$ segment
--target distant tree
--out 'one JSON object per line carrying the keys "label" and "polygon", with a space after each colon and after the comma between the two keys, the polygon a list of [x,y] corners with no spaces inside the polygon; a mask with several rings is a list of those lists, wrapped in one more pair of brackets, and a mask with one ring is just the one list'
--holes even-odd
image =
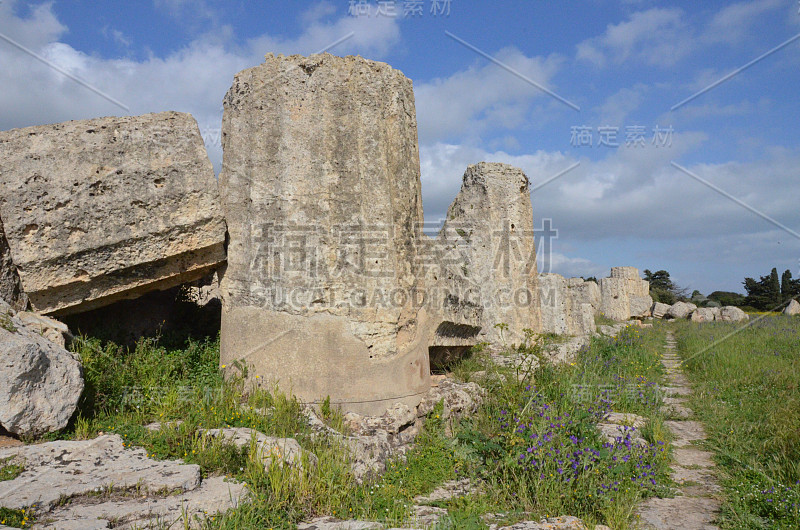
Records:
{"label": "distant tree", "polygon": [[650,283],[650,294],[654,301],[668,304],[672,304],[681,299],[685,299],[689,289],[677,286],[671,279],[669,273],[665,270],[659,270],[653,273],[648,269],[644,269],[644,279]]}
{"label": "distant tree", "polygon": [[787,269],[783,274],[781,280],[781,301],[786,304],[790,299],[800,297],[800,279],[793,280],[791,271]]}
{"label": "distant tree", "polygon": [[770,274],[765,276],[761,276],[758,281],[752,278],[746,277],[743,283],[747,294],[745,304],[761,310],[774,310],[780,306],[782,299],[781,284],[776,268],[773,268]]}
{"label": "distant tree", "polygon": [[709,299],[719,302],[723,306],[741,306],[745,305],[745,296],[739,293],[723,291],[715,291],[708,295]]}
{"label": "distant tree", "polygon": [[590,276],[582,279],[584,279],[584,281],[591,281],[597,283],[599,282],[595,276]]}

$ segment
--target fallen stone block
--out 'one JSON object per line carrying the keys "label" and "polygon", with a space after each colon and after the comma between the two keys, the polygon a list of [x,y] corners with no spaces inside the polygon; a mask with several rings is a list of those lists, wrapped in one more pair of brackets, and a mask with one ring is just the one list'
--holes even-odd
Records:
{"label": "fallen stone block", "polygon": [[0,423],[7,431],[20,436],[36,436],[65,428],[75,411],[84,386],[82,366],[79,357],[39,334],[39,329],[32,329],[4,302],[0,301]]}
{"label": "fallen stone block", "polygon": [[111,117],[0,131],[0,215],[21,286],[35,312],[60,315],[82,312],[151,291],[169,288],[204,276],[225,261],[225,223],[222,217],[214,173],[195,120],[188,114],[168,112],[130,117]]}
{"label": "fallen stone block", "polygon": [[719,320],[729,322],[737,322],[749,320],[749,316],[741,309],[737,307],[733,306],[725,306],[720,309]]}
{"label": "fallen stone block", "polygon": [[683,319],[688,318],[691,314],[698,307],[694,304],[679,301],[672,305],[666,313],[665,318],[679,319]]}

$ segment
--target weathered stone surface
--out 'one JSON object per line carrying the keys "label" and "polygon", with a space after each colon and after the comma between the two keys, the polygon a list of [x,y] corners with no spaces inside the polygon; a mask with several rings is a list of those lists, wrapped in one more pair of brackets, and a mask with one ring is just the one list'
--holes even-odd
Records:
{"label": "weathered stone surface", "polygon": [[201,277],[224,261],[225,224],[221,212],[213,170],[196,123],[189,114],[167,112],[133,117],[98,118],[0,132],[0,213],[16,270],[33,309],[43,313],[67,314],[89,310],[125,298],[132,298],[151,290],[168,288]]}
{"label": "weathered stone surface", "polygon": [[643,318],[651,316],[651,310],[653,303],[652,297],[648,294],[647,296],[630,296],[630,307],[631,317],[639,318]]}
{"label": "weathered stone surface", "polygon": [[421,271],[416,248],[423,220],[414,99],[411,81],[388,65],[351,56],[343,58],[322,54],[309,57],[268,55],[265,64],[237,73],[224,101],[223,130],[224,163],[220,178],[221,195],[229,230],[228,265],[221,279],[222,310],[221,363],[230,365],[237,359],[249,365],[250,382],[266,385],[276,383],[306,402],[317,402],[329,396],[333,405],[362,414],[379,415],[398,400],[414,408],[429,387],[428,344],[434,324],[419,300]]}
{"label": "weathered stone surface", "polygon": [[670,305],[658,302],[655,302],[651,310],[653,318],[663,318],[671,307]]}
{"label": "weathered stone surface", "polygon": [[[601,306],[600,310],[606,317],[618,321],[624,321],[629,319],[633,316],[640,317],[645,316],[652,305],[652,299],[647,303],[649,296],[649,282],[640,278],[638,269],[631,267],[612,267],[611,272],[611,277],[599,279],[599,286],[601,293]],[[637,312],[632,314],[631,301],[636,298],[634,304]]]}
{"label": "weathered stone surface", "polygon": [[54,343],[63,348],[71,341],[73,337],[66,324],[52,318],[32,312],[22,311],[15,316],[30,330],[35,332]]}
{"label": "weathered stone surface", "polygon": [[[445,296],[469,300],[483,309],[480,322],[481,339],[493,343],[522,343],[526,337],[525,329],[536,333],[541,329],[540,308],[538,302],[537,271],[529,181],[522,170],[506,164],[482,162],[468,167],[463,176],[461,190],[448,209],[447,218],[436,241],[443,248],[445,268],[434,273],[431,285],[438,281]],[[497,324],[507,324],[505,330],[498,329]]]}
{"label": "weathered stone surface", "polygon": [[253,429],[238,427],[240,428],[203,429],[199,432],[204,436],[206,441],[210,438],[220,438],[227,443],[231,443],[239,447],[250,447],[251,441],[255,442],[256,450],[256,457],[264,464],[265,470],[274,464],[280,467],[286,465],[301,468],[306,464],[311,467],[315,467],[319,459],[312,453],[304,450],[294,438],[281,438],[271,437]]}
{"label": "weathered stone surface", "polygon": [[590,335],[596,331],[593,306],[585,300],[592,300],[592,290],[583,286],[594,282],[584,282],[579,278],[566,279],[558,274],[546,273],[539,275],[539,296],[542,319],[542,331],[546,333],[577,335],[575,336]]}
{"label": "weathered stone surface", "polygon": [[27,302],[27,298],[24,294],[16,268],[13,262],[10,249],[5,234],[2,221],[0,217],[0,298],[16,310],[23,310]]}
{"label": "weathered stone surface", "polygon": [[447,501],[475,493],[480,489],[467,478],[463,479],[447,481],[438,487],[432,492],[426,495],[421,495],[414,498],[414,502],[418,504],[430,504],[430,503]]}
{"label": "weathered stone surface", "polygon": [[693,311],[697,308],[695,304],[689,303],[679,301],[672,305],[666,313],[665,318],[679,319],[683,319],[688,318]]}
{"label": "weathered stone surface", "polygon": [[211,517],[235,507],[246,500],[248,494],[244,484],[228,480],[223,477],[206,478],[197,488],[164,496],[145,496],[103,501],[93,499],[87,502],[74,502],[55,508],[46,514],[40,515],[40,520],[56,521],[52,524],[41,526],[46,530],[62,530],[70,528],[81,530],[96,528],[134,529],[187,528],[195,529],[208,528]]}
{"label": "weathered stone surface", "polygon": [[544,519],[540,521],[524,521],[508,526],[497,527],[495,524],[489,527],[498,530],[589,530],[587,526],[578,518],[570,516],[563,516]]}
{"label": "weathered stone surface", "polygon": [[790,302],[784,310],[783,313],[787,315],[800,315],[800,304],[797,300],[793,299]]}
{"label": "weathered stone surface", "polygon": [[179,461],[158,461],[148,458],[145,449],[125,449],[120,435],[102,435],[92,440],[74,441],[57,441],[40,444],[0,449],[0,460],[10,458],[10,462],[24,464],[24,471],[16,479],[0,482],[0,496],[4,507],[18,509],[35,504],[43,510],[49,510],[59,503],[59,499],[94,493],[107,490],[109,486],[119,489],[139,487],[143,491],[151,492],[195,489],[200,483],[200,468],[196,465],[186,465]]}
{"label": "weathered stone surface", "polygon": [[595,312],[600,311],[602,303],[602,298],[600,289],[597,283],[593,281],[586,281],[581,278],[568,278],[567,285],[573,294],[574,299],[579,303],[586,303],[590,304]]}
{"label": "weathered stone surface", "polygon": [[710,322],[714,321],[715,317],[714,311],[710,308],[699,308],[692,312],[690,318],[692,322],[696,322],[701,323]]}
{"label": "weathered stone surface", "polygon": [[79,358],[62,347],[40,335],[37,331],[29,329],[26,324],[5,302],[0,302],[0,423],[7,431],[20,436],[36,436],[64,428],[75,411],[84,386],[82,367]]}
{"label": "weathered stone surface", "polygon": [[640,519],[640,523],[643,528],[649,530],[675,530],[677,521],[679,528],[689,530],[714,530],[718,528],[714,523],[721,503],[716,499],[710,498],[678,496],[673,498],[658,498],[654,497],[646,500],[637,510]]}
{"label": "weathered stone surface", "polygon": [[298,530],[381,530],[385,528],[382,524],[375,522],[348,520],[342,520],[329,516],[323,516],[311,520],[311,521],[300,523],[296,526]]}
{"label": "weathered stone surface", "polygon": [[735,322],[744,321],[749,320],[749,316],[741,309],[737,307],[733,306],[725,306],[720,309],[720,314],[718,320],[724,321]]}
{"label": "weathered stone surface", "polygon": [[442,418],[446,419],[451,417],[474,413],[483,402],[484,392],[482,388],[475,383],[459,383],[449,380],[445,380],[429,390],[417,408],[417,417],[423,417],[432,412],[438,403],[442,401]]}
{"label": "weathered stone surface", "polygon": [[316,436],[323,436],[332,441],[345,445],[350,451],[353,474],[359,482],[385,472],[387,461],[396,456],[404,454],[419,432],[422,418],[431,413],[439,402],[443,404],[441,416],[444,420],[475,412],[484,399],[484,390],[475,383],[458,383],[448,380],[443,380],[429,390],[419,405],[410,413],[408,407],[401,403],[396,404],[379,417],[365,417],[352,413],[345,415],[355,435],[346,436],[327,426],[318,416],[313,407],[309,406],[304,407],[304,412],[309,424]]}

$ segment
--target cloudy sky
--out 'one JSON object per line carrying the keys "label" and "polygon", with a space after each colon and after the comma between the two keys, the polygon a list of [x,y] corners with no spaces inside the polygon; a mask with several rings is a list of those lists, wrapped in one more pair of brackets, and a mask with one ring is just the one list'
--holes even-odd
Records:
{"label": "cloudy sky", "polygon": [[465,166],[482,160],[508,162],[523,168],[532,181],[535,225],[549,218],[559,235],[553,243],[552,270],[566,275],[605,276],[612,265],[668,270],[679,284],[708,293],[717,289],[742,291],[742,277],[764,275],[774,266],[800,276],[800,97],[800,3],[796,0],[756,0],[744,2],[558,1],[398,0],[394,2],[333,0],[319,1],[148,0],[120,2],[1,0],[0,5],[0,130],[77,119],[176,110],[195,115],[216,169],[221,163],[219,136],[222,98],[237,71],[261,63],[266,52],[310,54],[326,49],[337,55],[357,54],[393,65],[413,80],[418,114],[424,206],[428,222],[440,219],[458,190]]}

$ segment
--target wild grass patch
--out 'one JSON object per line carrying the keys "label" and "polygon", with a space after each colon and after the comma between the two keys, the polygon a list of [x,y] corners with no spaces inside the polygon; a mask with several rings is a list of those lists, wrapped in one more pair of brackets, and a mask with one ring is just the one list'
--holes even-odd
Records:
{"label": "wild grass patch", "polygon": [[708,447],[715,452],[717,462],[724,471],[725,501],[721,523],[724,528],[800,528],[800,319],[784,316],[772,316],[748,325],[718,322],[703,324],[681,323],[677,330],[678,346],[685,370],[695,389],[690,405],[706,426],[709,436]]}

